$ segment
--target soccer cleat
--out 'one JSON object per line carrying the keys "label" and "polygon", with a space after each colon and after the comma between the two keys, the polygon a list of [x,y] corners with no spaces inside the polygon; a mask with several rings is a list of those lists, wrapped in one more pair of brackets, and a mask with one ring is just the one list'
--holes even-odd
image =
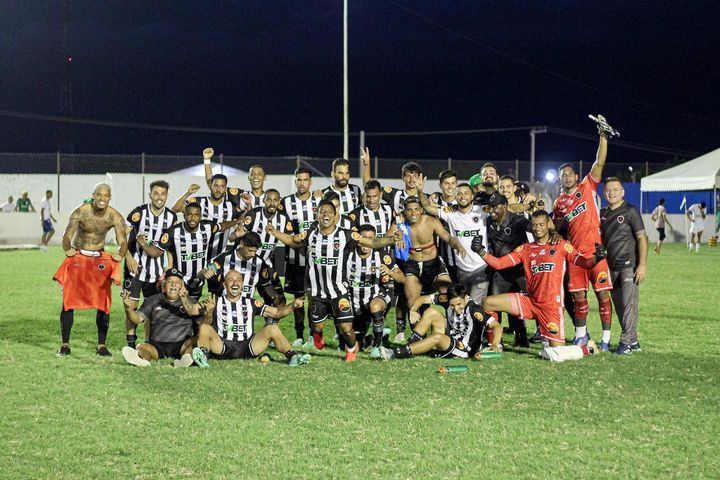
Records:
{"label": "soccer cleat", "polygon": [[633,352],[639,352],[641,351],[641,347],[639,341],[635,341],[637,342],[634,342],[629,345]]}
{"label": "soccer cleat", "polygon": [[193,356],[187,353],[182,355],[180,359],[178,359],[174,360],[173,365],[174,368],[187,368],[194,364]]}
{"label": "soccer cleat", "polygon": [[601,341],[599,348],[599,351],[602,352],[609,352],[610,350],[610,348],[609,343],[608,343]]}
{"label": "soccer cleat", "polygon": [[589,339],[588,339],[586,344],[585,346],[587,347],[589,356],[590,355],[594,355],[600,353],[601,350],[599,349],[597,345],[593,340]]}
{"label": "soccer cleat", "polygon": [[194,362],[198,367],[203,368],[208,368],[209,366],[206,355],[200,347],[195,347],[192,351],[192,357]]}
{"label": "soccer cleat", "polygon": [[292,356],[288,363],[290,367],[296,367],[300,365],[304,365],[310,363],[311,358],[311,354],[297,354]]}
{"label": "soccer cleat", "polygon": [[122,348],[122,354],[125,360],[132,365],[140,367],[146,367],[150,366],[150,362],[140,357],[137,350],[127,346]]}
{"label": "soccer cleat", "polygon": [[322,334],[313,334],[313,343],[314,347],[318,350],[323,350],[325,347],[325,343]]}
{"label": "soccer cleat", "polygon": [[370,358],[374,359],[378,359],[382,358],[381,351],[381,347],[372,347],[369,354]]}
{"label": "soccer cleat", "polygon": [[393,343],[400,344],[405,343],[406,339],[405,338],[405,333],[403,332],[399,332],[394,338]]}
{"label": "soccer cleat", "polygon": [[67,356],[71,354],[71,350],[69,346],[67,345],[62,345],[56,354],[56,356],[61,357]]}
{"label": "soccer cleat", "polygon": [[356,361],[357,359],[357,354],[356,350],[352,350],[354,351],[346,351],[345,354],[345,361],[348,363],[352,363]]}
{"label": "soccer cleat", "polygon": [[581,337],[576,337],[573,341],[573,345],[580,346],[586,346],[590,340],[589,334],[587,334]]}
{"label": "soccer cleat", "polygon": [[305,349],[309,349],[314,348],[314,341],[312,336],[312,334],[302,346]]}
{"label": "soccer cleat", "polygon": [[531,338],[530,336],[529,341],[531,343],[542,343],[544,339],[544,338],[540,333],[539,328]]}
{"label": "soccer cleat", "polygon": [[391,360],[395,358],[395,354],[393,350],[388,348],[382,347],[380,347],[380,352],[382,359],[386,361]]}
{"label": "soccer cleat", "polygon": [[296,339],[295,339],[291,347],[298,348],[302,347],[304,342],[302,338],[298,338]]}
{"label": "soccer cleat", "polygon": [[112,356],[111,352],[107,349],[107,347],[103,345],[103,346],[96,348],[96,354],[100,356],[103,356],[108,357]]}
{"label": "soccer cleat", "polygon": [[628,344],[619,343],[618,347],[615,351],[614,353],[618,355],[628,355],[632,353],[633,351],[630,345]]}

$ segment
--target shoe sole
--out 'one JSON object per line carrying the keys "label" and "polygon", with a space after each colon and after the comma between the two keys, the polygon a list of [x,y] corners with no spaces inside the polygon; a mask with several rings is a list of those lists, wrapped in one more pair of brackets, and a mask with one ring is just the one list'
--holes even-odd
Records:
{"label": "shoe sole", "polygon": [[146,367],[150,366],[150,362],[140,357],[139,356],[136,350],[126,346],[122,350],[122,354],[125,360],[130,364],[139,367]]}
{"label": "shoe sole", "polygon": [[202,351],[196,348],[197,349],[193,349],[192,354],[193,361],[198,367],[203,368],[208,368],[209,366]]}
{"label": "shoe sole", "polygon": [[174,369],[175,368],[188,368],[194,364],[194,360],[191,354],[183,354],[180,359],[176,359],[173,364]]}

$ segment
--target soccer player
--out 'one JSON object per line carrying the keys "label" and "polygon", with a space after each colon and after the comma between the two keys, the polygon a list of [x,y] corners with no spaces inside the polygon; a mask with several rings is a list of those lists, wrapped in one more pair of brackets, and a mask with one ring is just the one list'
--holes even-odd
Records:
{"label": "soccer player", "polygon": [[657,244],[654,249],[656,254],[660,254],[662,245],[666,237],[665,230],[666,223],[672,232],[673,228],[668,219],[665,204],[665,198],[660,198],[658,202],[658,206],[654,209],[651,215],[651,218],[654,222],[656,230],[658,231],[659,237]]}
{"label": "soccer player", "polygon": [[222,227],[210,220],[201,220],[202,209],[199,203],[191,202],[186,205],[184,211],[184,221],[176,224],[164,231],[157,245],[147,246],[143,249],[151,256],[158,257],[165,252],[169,253],[167,268],[175,268],[183,273],[188,294],[193,300],[197,300],[201,295],[205,279],[200,273],[206,265],[209,250],[214,238],[226,225]]}
{"label": "soccer player", "polygon": [[[127,318],[135,325],[149,321],[152,326],[149,339],[135,348],[130,346],[123,347],[122,352],[123,356],[128,363],[140,367],[146,367],[150,365],[150,361],[165,358],[171,358],[180,359],[184,355],[190,354],[195,343],[193,336],[194,323],[199,322],[209,306],[207,299],[201,304],[195,303],[189,300],[183,279],[183,273],[173,268],[166,272],[162,292],[146,298],[141,307],[137,309],[137,302],[128,296],[124,296],[124,305]],[[176,362],[174,366],[188,366],[191,360],[185,357],[183,362]]]}
{"label": "soccer player", "polygon": [[701,203],[696,203],[690,206],[686,212],[686,216],[691,223],[689,231],[691,236],[689,247],[689,251],[693,251],[693,245],[695,245],[695,252],[699,252],[702,234],[704,229],[704,220],[706,216],[706,202],[699,202]]}
{"label": "soccer player", "polygon": [[[436,192],[430,195],[430,203],[441,208],[446,207],[452,207],[457,205],[457,173],[453,170],[448,169],[441,172],[439,176],[440,186],[440,192]],[[438,240],[438,248],[441,256],[445,264],[451,279],[455,283],[457,283],[457,255],[450,245]],[[443,227],[447,228],[447,224],[443,223]]]}
{"label": "soccer player", "polygon": [[[597,246],[593,257],[585,258],[569,243],[562,239],[557,245],[550,244],[550,217],[546,211],[538,211],[531,214],[532,230],[536,241],[522,245],[509,254],[499,258],[487,253],[479,238],[475,239],[472,247],[493,269],[500,270],[523,264],[527,285],[527,293],[508,293],[486,297],[482,305],[486,312],[507,312],[525,320],[534,319],[538,322],[541,334],[552,348],[558,347],[563,359],[562,352],[571,352],[570,356],[587,355],[594,346],[590,341],[584,345],[564,347],[563,277],[566,264],[578,265],[586,269],[592,268],[606,254],[601,244]],[[553,354],[559,350],[552,350]]]}
{"label": "soccer player", "polygon": [[216,299],[211,297],[207,312],[198,332],[197,344],[192,353],[194,362],[200,367],[209,367],[208,357],[222,360],[255,358],[264,352],[271,341],[275,343],[275,348],[286,357],[290,366],[296,366],[308,363],[310,359],[310,354],[299,354],[291,349],[289,342],[275,322],[268,324],[256,332],[254,326],[254,316],[260,316],[281,319],[295,309],[303,309],[304,299],[296,299],[290,304],[277,307],[266,305],[260,300],[254,300],[243,295],[243,277],[237,270],[231,270],[224,278],[224,294]]}
{"label": "soccer player", "polygon": [[346,214],[353,210],[356,206],[360,204],[361,196],[361,191],[359,186],[349,183],[350,174],[349,169],[349,160],[341,158],[336,158],[333,162],[331,175],[334,180],[334,184],[323,190],[323,193],[333,192],[339,195],[340,209],[337,214]]}
{"label": "soccer player", "polygon": [[[387,251],[381,252],[358,244],[356,248],[350,255],[348,263],[348,278],[355,317],[353,325],[358,343],[361,347],[369,325],[372,325],[373,334],[370,354],[371,358],[380,358],[380,349],[384,328],[384,320],[391,303],[389,291],[390,279],[403,283],[404,276]],[[369,224],[363,224],[358,229],[358,233],[365,238],[372,239],[378,236],[375,228]]]}
{"label": "soccer player", "polygon": [[[624,189],[620,180],[614,176],[605,179],[604,195],[609,205],[600,211],[602,240],[607,250],[607,259],[613,284],[612,298],[622,330],[619,345],[615,353],[626,354],[641,350],[637,336],[639,285],[645,279],[647,267],[648,242],[642,217],[638,209],[624,200]],[[609,351],[609,346],[601,343],[600,351]]]}
{"label": "soccer player", "polygon": [[382,195],[382,188],[380,183],[376,180],[369,180],[365,185],[365,192],[363,196],[363,204],[357,207],[347,215],[355,228],[368,224],[373,226],[378,236],[384,236],[389,233],[392,234],[396,228],[394,214],[391,206],[385,203],[381,203]]}
{"label": "soccer player", "polygon": [[[294,171],[296,191],[294,194],[284,197],[282,201],[283,209],[291,220],[294,232],[299,233],[307,231],[315,220],[319,200],[313,194],[311,190],[312,180],[312,170],[306,167],[299,167]],[[289,248],[285,248],[285,291],[293,295],[295,299],[305,298],[304,280],[307,261],[306,252],[302,249]],[[293,347],[299,347],[303,345],[305,317],[305,309],[293,309],[296,338],[293,343]],[[311,335],[307,340],[311,342]]]}
{"label": "soccer player", "polygon": [[36,212],[35,208],[32,204],[32,202],[29,197],[27,191],[21,191],[21,198],[18,199],[15,206],[15,211],[24,213],[31,212],[35,213]]}
{"label": "soccer player", "polygon": [[[281,205],[281,198],[279,192],[274,189],[269,189],[265,192],[264,207],[257,207],[252,209],[244,214],[243,225],[245,230],[257,233],[261,238],[261,245],[257,252],[257,256],[271,267],[271,281],[276,292],[272,299],[274,305],[278,306],[285,303],[283,287],[275,268],[275,250],[278,240],[267,232],[266,228],[270,223],[277,230],[290,234],[295,233],[291,220],[285,212],[279,209]],[[269,299],[265,299],[266,303],[270,303]]]}
{"label": "soccer player", "polygon": [[[568,239],[581,255],[588,257],[592,255],[596,244],[600,243],[599,202],[597,196],[597,187],[601,179],[607,155],[608,139],[607,132],[598,126],[599,136],[599,144],[595,160],[589,174],[578,184],[578,174],[572,165],[566,163],[560,166],[558,171],[562,189],[554,203],[553,214],[556,230],[561,230],[564,223],[567,225]],[[602,260],[589,271],[571,263],[568,268],[568,289],[574,298],[575,336],[575,345],[584,345],[589,337],[586,326],[588,312],[587,292],[589,280],[598,299],[602,333],[601,342],[609,344],[611,334],[612,306],[609,292],[613,289],[606,260]]]}
{"label": "soccer player", "polygon": [[473,176],[468,182],[475,192],[475,197],[474,202],[480,205],[484,205],[491,195],[497,191],[498,176],[497,169],[494,163],[487,162],[482,167],[480,173]]}
{"label": "soccer player", "polygon": [[[249,171],[248,179],[251,187],[251,191],[244,191],[236,187],[227,187],[224,195],[225,199],[231,202],[241,210],[262,206],[264,201],[264,193],[263,189],[265,178],[265,173],[263,168],[258,165],[253,165]],[[212,172],[211,160],[215,150],[211,148],[207,148],[203,150],[204,173],[207,185],[211,189],[216,176]]]}
{"label": "soccer player", "polygon": [[461,183],[457,188],[457,206],[439,208],[430,204],[428,197],[423,193],[425,178],[421,176],[417,183],[420,202],[424,211],[429,214],[442,220],[447,224],[449,233],[451,238],[457,238],[467,254],[457,258],[457,275],[458,283],[462,284],[471,297],[479,305],[487,294],[489,283],[489,278],[487,272],[487,264],[476,254],[470,250],[472,240],[476,237],[482,238],[487,247],[486,223],[488,215],[480,205],[473,204],[474,192],[468,183]]}
{"label": "soccer player", "polygon": [[[91,203],[84,203],[72,212],[62,241],[63,248],[67,257],[53,277],[63,286],[63,305],[60,317],[62,344],[57,355],[62,356],[70,355],[71,351],[69,344],[71,330],[73,325],[75,308],[85,309],[92,308],[97,309],[96,322],[98,333],[97,355],[112,356],[105,344],[110,319],[109,315],[111,304],[111,282],[120,283],[120,263],[127,250],[127,240],[122,215],[109,205],[111,194],[111,187],[103,182],[95,186]],[[111,254],[104,252],[106,233],[113,228],[119,248],[117,253]]]}
{"label": "soccer player", "polygon": [[[480,349],[483,331],[488,329],[488,338],[492,340],[487,351],[502,352],[501,344],[502,328],[495,318],[485,313],[480,305],[473,301],[463,286],[455,283],[450,285],[447,291],[448,303],[445,316],[436,309],[432,308],[426,309],[421,318],[414,323],[413,331],[406,345],[395,349],[381,348],[382,358],[386,360],[407,358],[435,350],[439,358],[467,358]],[[422,305],[438,304],[438,294],[419,297],[410,310],[411,317],[419,317],[418,310]],[[432,335],[424,337],[431,329]]]}
{"label": "soccer player", "polygon": [[337,214],[336,222],[338,227],[350,230],[352,230],[355,228],[351,219],[348,214],[340,213],[342,208],[340,195],[334,191],[326,191],[322,196],[321,200],[326,200],[332,202],[336,208]]}
{"label": "soccer player", "polygon": [[338,227],[337,222],[338,216],[336,207],[331,201],[323,200],[319,204],[317,225],[312,226],[309,230],[298,235],[290,235],[275,230],[272,225],[268,225],[268,231],[287,246],[295,248],[306,248],[308,253],[308,266],[306,273],[305,285],[311,299],[311,317],[313,324],[313,339],[315,347],[319,350],[325,348],[322,331],[328,316],[332,316],[339,327],[346,344],[346,362],[356,361],[356,339],[352,324],[354,315],[347,285],[347,259],[358,244],[375,249],[381,249],[392,244],[399,239],[399,231],[393,236],[371,239],[362,237],[359,233]]}
{"label": "soccer player", "polygon": [[[143,204],[135,208],[126,218],[126,226],[130,229],[128,233],[128,250],[125,256],[124,281],[124,296],[128,296],[136,306],[140,299],[140,293],[145,299],[159,293],[158,282],[164,274],[164,256],[153,257],[146,252],[145,247],[156,245],[159,241],[164,231],[172,226],[177,220],[177,215],[166,206],[169,188],[169,184],[161,179],[150,183],[149,203]],[[136,325],[126,317],[126,338],[128,346],[135,348],[137,339],[136,332]]]}
{"label": "soccer player", "polygon": [[50,200],[53,196],[53,192],[47,189],[45,198],[41,202],[40,206],[41,210],[40,215],[43,234],[42,233],[40,248],[45,251],[47,251],[49,242],[55,232],[53,222],[57,223],[57,221],[51,212],[51,204]]}
{"label": "soccer player", "polygon": [[448,243],[458,252],[461,257],[467,254],[458,237],[452,237],[436,217],[426,216],[418,198],[414,196],[406,198],[404,214],[406,222],[409,227],[410,249],[409,259],[401,266],[402,270],[406,277],[404,289],[408,307],[410,307],[421,294],[439,291],[439,303],[443,305],[447,303],[445,291],[451,281],[442,259],[438,254],[435,240],[435,236]]}
{"label": "soccer player", "polygon": [[[523,189],[515,187],[517,183],[523,184],[524,188],[528,188],[524,182],[516,182],[512,176],[508,175],[502,175],[498,182],[498,192],[506,198],[507,200],[508,209],[513,213],[524,213],[532,210],[534,203],[537,199],[536,195],[529,192],[525,192]],[[521,192],[521,196],[517,194]]]}

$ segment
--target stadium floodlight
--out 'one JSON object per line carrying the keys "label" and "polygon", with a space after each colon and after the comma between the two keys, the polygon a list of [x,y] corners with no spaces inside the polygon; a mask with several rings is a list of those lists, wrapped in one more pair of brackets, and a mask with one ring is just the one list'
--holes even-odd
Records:
{"label": "stadium floodlight", "polygon": [[557,179],[557,175],[555,171],[553,170],[549,170],[545,173],[545,177],[546,181],[554,183]]}

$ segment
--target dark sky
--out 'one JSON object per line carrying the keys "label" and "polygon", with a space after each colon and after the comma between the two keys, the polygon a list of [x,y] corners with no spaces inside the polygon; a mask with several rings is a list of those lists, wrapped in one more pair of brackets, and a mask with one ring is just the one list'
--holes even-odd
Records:
{"label": "dark sky", "polygon": [[[703,153],[720,146],[720,2],[538,1],[468,1],[350,0],[350,129],[356,131],[437,130],[545,125],[594,134],[587,113],[603,113],[623,134],[622,140]],[[72,116],[143,123],[241,129],[342,131],[342,1],[71,1],[69,39],[72,58]],[[64,68],[63,1],[0,1],[0,110],[60,115]],[[262,137],[167,132],[76,126],[72,134],[74,152],[198,154],[206,144],[229,155],[340,155],[342,138]],[[506,160],[529,157],[528,132],[508,134],[419,137],[367,138],[373,152],[385,157],[454,158]],[[55,151],[59,140],[57,124],[0,117],[0,151]],[[539,160],[593,159],[594,143],[553,134],[538,136]],[[611,160],[664,161],[668,155],[615,148]]]}

